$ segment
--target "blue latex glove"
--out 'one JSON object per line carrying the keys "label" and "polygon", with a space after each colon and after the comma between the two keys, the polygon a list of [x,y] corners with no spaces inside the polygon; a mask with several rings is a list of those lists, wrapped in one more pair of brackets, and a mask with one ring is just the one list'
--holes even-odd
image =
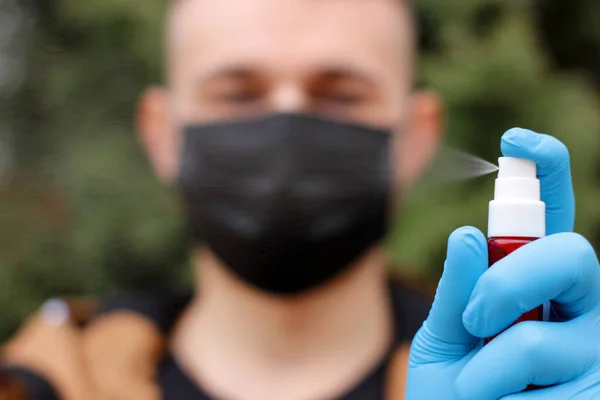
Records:
{"label": "blue latex glove", "polygon": [[[406,400],[533,400],[600,399],[600,267],[594,250],[584,238],[572,232],[575,213],[568,152],[564,145],[552,137],[521,129],[512,129],[503,136],[501,146],[504,156],[532,159],[536,162],[542,189],[542,198],[547,207],[547,237],[524,246],[488,269],[486,237],[475,228],[461,228],[450,236],[444,270],[429,317],[415,337],[411,348]],[[554,317],[558,322],[523,322],[512,327],[482,348],[482,338],[494,335],[506,328],[524,312],[542,304],[552,299]],[[520,393],[529,384],[553,387]]]}

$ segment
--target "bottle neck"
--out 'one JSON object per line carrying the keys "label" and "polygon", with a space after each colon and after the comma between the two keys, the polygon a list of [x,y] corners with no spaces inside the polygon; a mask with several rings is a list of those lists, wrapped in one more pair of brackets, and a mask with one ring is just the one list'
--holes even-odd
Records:
{"label": "bottle neck", "polygon": [[520,200],[520,201],[494,200],[489,203],[488,237],[509,237],[538,238],[546,236],[545,211],[545,204],[541,201]]}

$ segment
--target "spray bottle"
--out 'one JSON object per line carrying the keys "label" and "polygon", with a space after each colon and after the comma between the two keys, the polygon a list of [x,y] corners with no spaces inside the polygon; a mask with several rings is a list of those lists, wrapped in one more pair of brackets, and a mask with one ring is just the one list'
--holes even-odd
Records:
{"label": "spray bottle", "polygon": [[[536,177],[536,164],[530,160],[505,157],[499,159],[499,169],[498,176],[495,182],[495,193],[494,200],[489,203],[488,241],[489,267],[493,266],[498,261],[519,248],[546,235],[545,216],[545,205],[540,199],[540,182]],[[540,306],[521,315],[513,324],[529,320],[535,320],[540,321],[546,319],[547,306]],[[495,336],[484,340],[485,344],[489,343]]]}

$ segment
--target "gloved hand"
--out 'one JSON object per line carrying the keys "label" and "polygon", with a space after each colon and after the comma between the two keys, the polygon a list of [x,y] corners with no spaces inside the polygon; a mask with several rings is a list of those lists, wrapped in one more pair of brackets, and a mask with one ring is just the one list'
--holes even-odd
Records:
{"label": "gloved hand", "polygon": [[[587,400],[600,398],[600,267],[594,250],[584,238],[572,232],[574,221],[574,200],[570,173],[568,152],[564,145],[552,137],[521,129],[512,129],[503,136],[501,146],[504,156],[530,159],[536,162],[542,189],[542,199],[547,205],[547,237],[530,243],[498,262],[494,268],[488,270],[486,237],[474,228],[461,228],[450,236],[444,270],[429,317],[415,337],[411,347],[406,400],[535,400]],[[482,338],[494,335],[506,328],[523,313],[550,300],[553,300],[553,318],[560,322],[524,322],[511,327],[482,349]],[[525,392],[521,392],[530,384],[551,387]]]}

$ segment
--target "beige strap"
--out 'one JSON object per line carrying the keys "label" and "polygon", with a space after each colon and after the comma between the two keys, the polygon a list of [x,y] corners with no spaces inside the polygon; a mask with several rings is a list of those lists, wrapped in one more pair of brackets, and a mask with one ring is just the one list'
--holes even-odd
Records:
{"label": "beige strap", "polygon": [[386,391],[386,400],[404,400],[406,388],[406,381],[408,369],[408,365],[410,348],[410,344],[405,344],[397,349],[390,363],[387,376]]}

